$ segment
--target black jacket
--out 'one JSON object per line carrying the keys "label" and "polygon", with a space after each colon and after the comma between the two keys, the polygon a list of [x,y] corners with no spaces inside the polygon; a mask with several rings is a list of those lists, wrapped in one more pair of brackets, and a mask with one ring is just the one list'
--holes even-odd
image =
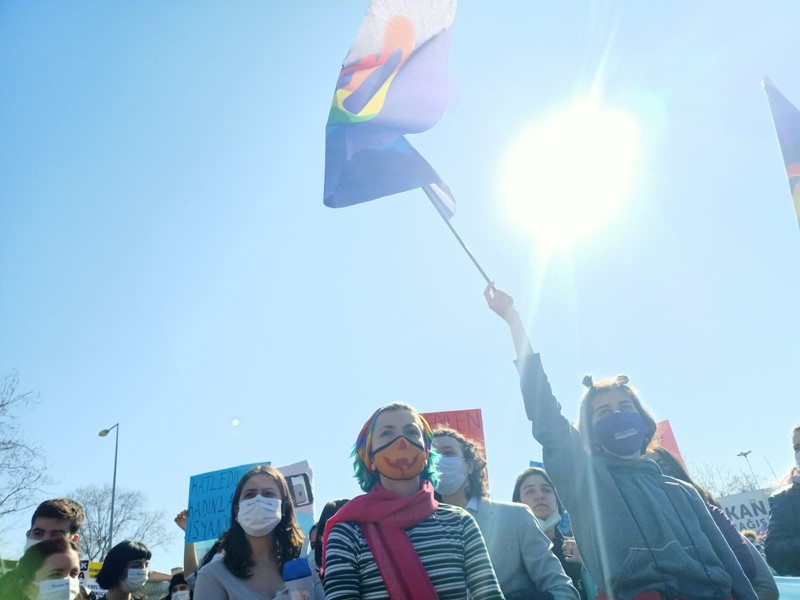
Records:
{"label": "black jacket", "polygon": [[777,493],[769,498],[770,512],[767,537],[765,543],[765,552],[767,563],[781,576],[800,576],[800,486],[794,483],[791,487]]}

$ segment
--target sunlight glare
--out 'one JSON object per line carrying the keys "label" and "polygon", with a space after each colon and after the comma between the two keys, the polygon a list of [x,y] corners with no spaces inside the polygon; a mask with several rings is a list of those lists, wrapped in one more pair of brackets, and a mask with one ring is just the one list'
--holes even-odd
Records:
{"label": "sunlight glare", "polygon": [[566,249],[579,239],[602,226],[623,205],[632,185],[640,129],[635,120],[623,111],[605,109],[592,102],[583,102],[533,125],[521,133],[508,152],[504,168],[504,195],[512,218],[536,237],[537,244],[549,250]]}

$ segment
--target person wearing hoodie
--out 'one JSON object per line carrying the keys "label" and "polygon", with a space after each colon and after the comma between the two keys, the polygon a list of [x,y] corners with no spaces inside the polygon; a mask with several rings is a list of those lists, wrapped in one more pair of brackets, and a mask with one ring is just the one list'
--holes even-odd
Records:
{"label": "person wearing hoodie", "polygon": [[702,600],[758,600],[754,590],[696,490],[689,485],[663,475],[655,462],[643,456],[656,431],[654,418],[644,406],[625,375],[595,383],[589,375],[583,381],[587,389],[581,402],[577,427],[568,422],[552,392],[539,355],[534,353],[520,316],[510,296],[489,283],[484,294],[489,307],[508,324],[516,351],[522,396],[534,438],[542,445],[544,462],[559,497],[569,513],[582,560],[597,585],[599,599],[632,600],[682,598]]}

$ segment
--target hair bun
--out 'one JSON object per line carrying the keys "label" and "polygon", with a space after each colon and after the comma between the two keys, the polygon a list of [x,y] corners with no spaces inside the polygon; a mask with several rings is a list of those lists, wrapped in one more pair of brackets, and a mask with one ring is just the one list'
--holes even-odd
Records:
{"label": "hair bun", "polygon": [[616,378],[616,383],[619,384],[628,384],[629,382],[629,377],[626,375],[618,375]]}
{"label": "hair bun", "polygon": [[593,379],[591,375],[585,375],[582,381],[582,384],[586,387],[591,389],[593,386]]}

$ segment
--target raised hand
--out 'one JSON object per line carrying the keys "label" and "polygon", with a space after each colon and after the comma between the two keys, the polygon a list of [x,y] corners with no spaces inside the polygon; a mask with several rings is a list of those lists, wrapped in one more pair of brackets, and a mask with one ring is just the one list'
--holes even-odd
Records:
{"label": "raised hand", "polygon": [[188,518],[188,510],[185,509],[178,513],[174,520],[178,527],[184,531],[186,531],[186,527]]}
{"label": "raised hand", "polygon": [[490,283],[485,289],[484,294],[488,305],[491,310],[507,321],[512,317],[516,316],[517,312],[514,306],[514,300],[510,295],[503,291],[496,288],[494,283]]}

